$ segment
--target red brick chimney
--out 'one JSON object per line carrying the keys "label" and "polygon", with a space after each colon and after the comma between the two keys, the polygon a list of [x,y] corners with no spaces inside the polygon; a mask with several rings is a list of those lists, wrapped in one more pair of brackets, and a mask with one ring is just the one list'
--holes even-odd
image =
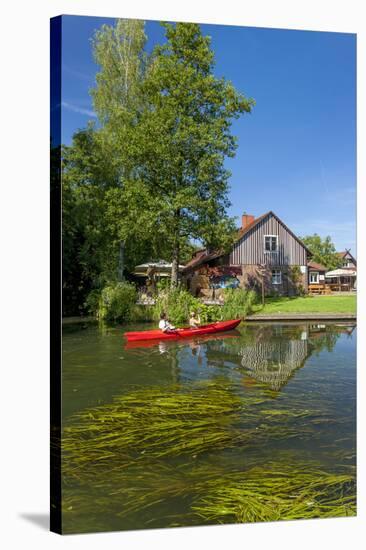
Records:
{"label": "red brick chimney", "polygon": [[255,217],[252,215],[251,215],[244,213],[242,216],[242,229],[244,229],[249,225],[255,220]]}

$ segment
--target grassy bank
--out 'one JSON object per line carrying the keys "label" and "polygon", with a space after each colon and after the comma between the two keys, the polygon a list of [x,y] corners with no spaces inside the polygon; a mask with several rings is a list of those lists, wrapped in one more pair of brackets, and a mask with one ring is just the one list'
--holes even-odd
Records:
{"label": "grassy bank", "polygon": [[293,313],[342,313],[356,314],[356,296],[352,295],[338,296],[316,296],[294,297],[284,297],[266,298],[264,307],[260,304],[253,305],[253,314],[264,314],[268,315],[272,314]]}

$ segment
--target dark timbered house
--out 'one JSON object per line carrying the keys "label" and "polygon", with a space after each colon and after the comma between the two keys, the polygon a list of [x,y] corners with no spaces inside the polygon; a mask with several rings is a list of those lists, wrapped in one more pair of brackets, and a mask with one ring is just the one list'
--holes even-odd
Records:
{"label": "dark timbered house", "polygon": [[187,282],[187,286],[196,296],[217,297],[220,293],[220,288],[235,286],[260,290],[263,283],[266,295],[294,295],[302,291],[307,291],[308,281],[308,262],[312,254],[304,244],[286,225],[274,212],[270,211],[257,218],[246,214],[242,215],[242,224],[231,250],[225,254],[218,251],[210,251],[203,249],[196,251],[191,260],[184,269],[184,275]]}

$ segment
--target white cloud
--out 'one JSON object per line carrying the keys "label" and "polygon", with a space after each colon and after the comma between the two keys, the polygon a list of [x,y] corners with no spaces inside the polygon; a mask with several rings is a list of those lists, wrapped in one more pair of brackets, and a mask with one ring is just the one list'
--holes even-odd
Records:
{"label": "white cloud", "polygon": [[68,110],[87,116],[95,118],[97,118],[97,116],[95,112],[89,109],[86,109],[63,101],[62,103],[62,107],[66,108]]}
{"label": "white cloud", "polygon": [[62,67],[62,71],[64,71],[77,78],[81,80],[84,80],[91,81],[94,75],[92,75],[92,76],[77,70],[71,68],[64,64]]}

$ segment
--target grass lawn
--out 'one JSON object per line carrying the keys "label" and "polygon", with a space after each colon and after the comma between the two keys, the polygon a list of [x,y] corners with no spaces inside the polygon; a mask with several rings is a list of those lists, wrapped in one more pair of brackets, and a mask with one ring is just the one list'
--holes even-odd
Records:
{"label": "grass lawn", "polygon": [[316,296],[294,297],[282,297],[266,298],[264,307],[257,305],[253,306],[253,314],[264,314],[299,313],[356,313],[356,296],[352,295],[338,296]]}

